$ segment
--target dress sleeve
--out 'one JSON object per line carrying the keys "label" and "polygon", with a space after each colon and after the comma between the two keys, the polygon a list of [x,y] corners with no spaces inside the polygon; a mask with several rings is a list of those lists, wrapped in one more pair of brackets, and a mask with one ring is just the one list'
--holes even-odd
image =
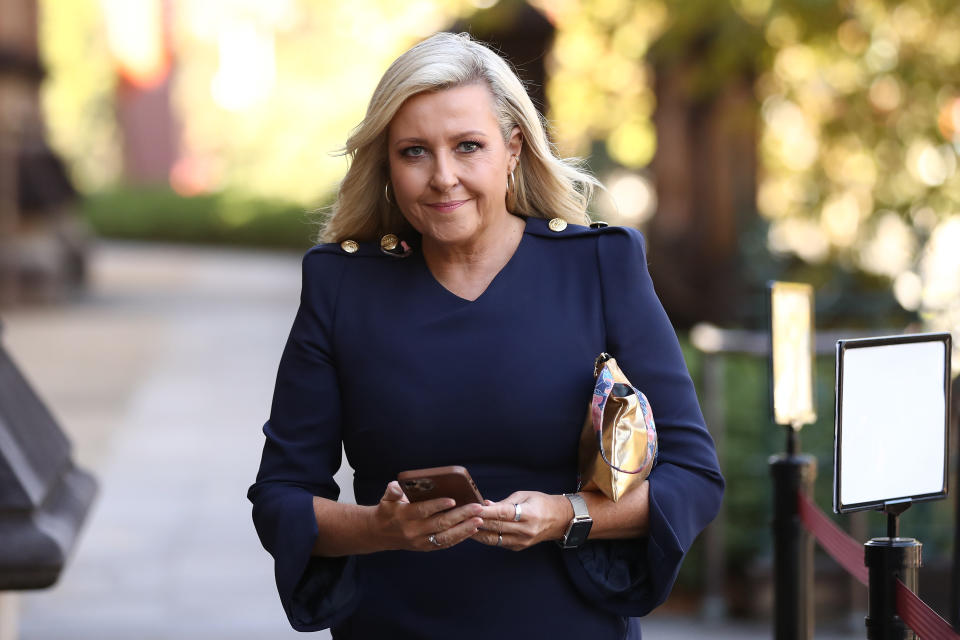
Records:
{"label": "dress sleeve", "polygon": [[580,591],[600,607],[624,616],[643,616],[666,600],[672,588],[683,558],[695,538],[717,514],[724,488],[713,441],[707,430],[677,338],[654,289],[646,264],[643,237],[634,229],[610,228],[599,234],[597,248],[608,349],[633,384],[649,398],[658,433],[658,460],[649,477],[649,534],[640,539],[591,541],[577,549],[563,552],[570,575]]}
{"label": "dress sleeve", "polygon": [[266,438],[256,482],[249,488],[248,497],[253,505],[253,520],[263,547],[274,557],[276,583],[282,604],[291,625],[298,631],[310,631],[331,627],[349,614],[357,594],[354,557],[331,558],[311,556],[318,529],[313,506],[313,495],[336,500],[340,491],[333,478],[341,463],[341,432],[338,378],[331,346],[334,311],[343,262],[339,257],[314,250],[304,257],[300,305],[280,361],[270,416],[263,429]]}

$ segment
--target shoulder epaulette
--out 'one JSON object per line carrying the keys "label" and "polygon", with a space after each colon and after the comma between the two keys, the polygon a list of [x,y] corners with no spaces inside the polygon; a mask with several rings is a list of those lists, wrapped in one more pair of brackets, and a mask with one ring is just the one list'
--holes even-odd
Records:
{"label": "shoulder epaulette", "polygon": [[552,219],[532,218],[528,219],[527,231],[543,237],[558,237],[565,238],[570,237],[589,236],[615,229],[618,227],[610,227],[606,222],[592,222],[589,226],[569,223],[562,218],[557,217]]}
{"label": "shoulder epaulette", "polygon": [[410,246],[393,234],[385,234],[378,243],[370,242],[362,242],[350,239],[344,240],[339,243],[326,243],[315,245],[307,253],[314,253],[335,254],[347,256],[404,258],[411,254],[412,250]]}

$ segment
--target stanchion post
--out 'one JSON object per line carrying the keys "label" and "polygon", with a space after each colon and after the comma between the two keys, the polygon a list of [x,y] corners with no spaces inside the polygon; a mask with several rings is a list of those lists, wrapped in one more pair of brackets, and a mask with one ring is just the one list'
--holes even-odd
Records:
{"label": "stanchion post", "polygon": [[811,640],[813,632],[813,538],[802,525],[799,510],[798,492],[811,494],[816,473],[815,457],[799,454],[799,428],[816,421],[816,406],[813,383],[815,342],[814,325],[814,291],[810,284],[771,282],[769,286],[770,320],[770,396],[773,421],[787,428],[786,453],[771,457],[769,461],[773,484],[774,600],[774,640]]}
{"label": "stanchion post", "polygon": [[811,640],[813,633],[813,538],[802,525],[798,508],[797,493],[801,490],[811,495],[817,468],[814,456],[798,453],[798,436],[795,428],[789,427],[788,433],[787,453],[772,456],[769,461],[773,484],[773,519],[772,523],[774,550],[774,640]]}
{"label": "stanchion post", "polygon": [[921,543],[915,539],[899,537],[897,513],[908,507],[909,503],[895,506],[903,508],[888,513],[888,536],[874,538],[865,543],[865,563],[869,570],[868,614],[865,620],[868,640],[916,640],[917,636],[897,614],[896,601],[896,583],[899,578],[915,594],[918,587],[918,569],[921,563]]}
{"label": "stanchion post", "polygon": [[[960,633],[960,490],[954,489],[955,506],[953,556],[952,564],[950,621],[955,631]],[[956,443],[960,434],[960,377],[953,379],[951,395],[952,400],[950,411],[950,442]],[[951,457],[955,455],[951,451]]]}

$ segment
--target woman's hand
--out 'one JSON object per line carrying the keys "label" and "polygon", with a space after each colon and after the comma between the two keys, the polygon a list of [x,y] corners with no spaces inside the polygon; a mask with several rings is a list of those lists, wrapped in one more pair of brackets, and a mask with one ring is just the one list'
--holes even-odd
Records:
{"label": "woman's hand", "polygon": [[382,498],[375,508],[372,520],[374,532],[383,542],[386,549],[401,550],[432,551],[453,546],[474,535],[484,521],[479,516],[483,507],[478,504],[470,504],[455,508],[455,501],[449,497],[414,503],[410,502],[396,481],[390,481]]}
{"label": "woman's hand", "polygon": [[[502,501],[495,503],[485,500],[485,505],[480,514],[483,519],[481,530],[473,535],[474,540],[493,546],[497,546],[516,551],[524,549],[544,541],[561,539],[573,515],[573,510],[568,499],[563,496],[550,495],[539,492],[527,491],[517,491]],[[519,511],[519,520],[515,519]]]}

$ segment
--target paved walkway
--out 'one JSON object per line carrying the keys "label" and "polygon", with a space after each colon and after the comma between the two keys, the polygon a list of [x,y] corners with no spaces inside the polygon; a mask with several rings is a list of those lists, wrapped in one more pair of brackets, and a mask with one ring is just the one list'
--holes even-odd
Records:
{"label": "paved walkway", "polygon": [[[50,405],[74,443],[77,462],[97,475],[102,487],[75,554],[56,588],[20,596],[20,627],[22,640],[165,640],[182,639],[265,640],[299,637],[288,627],[274,589],[271,560],[256,540],[244,494],[257,468],[262,440],[260,427],[267,416],[278,359],[297,304],[300,270],[298,255],[106,243],[93,257],[90,293],[64,306],[3,312],[4,343]],[[769,624],[708,625],[695,619],[653,614],[645,625],[645,638],[768,638]],[[820,638],[864,637],[860,632],[846,636],[817,634]],[[349,479],[340,482],[349,493]]]}

